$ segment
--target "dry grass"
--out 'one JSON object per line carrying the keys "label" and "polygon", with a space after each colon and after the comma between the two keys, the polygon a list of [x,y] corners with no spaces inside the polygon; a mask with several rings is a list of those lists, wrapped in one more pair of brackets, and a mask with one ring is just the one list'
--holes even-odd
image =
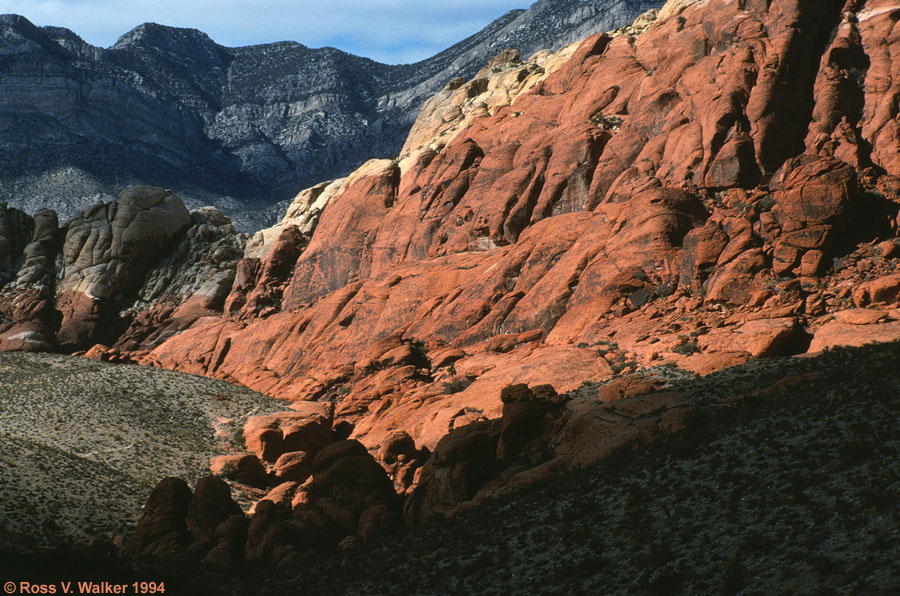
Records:
{"label": "dry grass", "polygon": [[282,410],[285,404],[243,388],[218,381],[146,367],[107,364],[81,358],[55,355],[0,354],[0,513],[0,545],[28,550],[62,542],[81,543],[122,531],[135,516],[157,481],[166,476],[179,476],[193,483],[208,470],[209,457],[233,450],[232,442],[249,414]]}

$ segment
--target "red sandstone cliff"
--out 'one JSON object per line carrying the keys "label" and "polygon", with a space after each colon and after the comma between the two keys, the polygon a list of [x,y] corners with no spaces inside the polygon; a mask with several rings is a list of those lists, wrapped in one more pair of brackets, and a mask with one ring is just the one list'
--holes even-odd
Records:
{"label": "red sandstone cliff", "polygon": [[[619,36],[598,35],[554,55],[543,53],[525,61],[507,51],[470,81],[456,80],[427,105],[400,159],[371,161],[344,180],[303,191],[283,224],[251,241],[226,298],[221,283],[154,308],[152,301],[133,308],[111,350],[97,347],[94,355],[120,354],[144,363],[231,380],[285,399],[334,402],[334,418],[355,423],[354,436],[374,451],[398,431],[408,432],[417,447],[434,448],[448,430],[502,415],[500,389],[512,383],[551,384],[560,393],[623,371],[669,362],[703,373],[752,358],[820,350],[831,345],[900,339],[898,212],[900,208],[900,43],[897,38],[900,3],[888,0],[710,0],[669,2],[649,29],[646,23]],[[60,325],[44,308],[55,299],[63,321],[57,339],[85,348],[93,342],[78,329],[97,330],[103,295],[65,280],[55,289],[40,288],[33,312],[11,312],[0,347],[22,349],[16,340]],[[73,256],[91,254],[93,235],[71,242]],[[229,282],[211,248],[204,259]],[[115,236],[116,220],[110,218],[100,229]]]}
{"label": "red sandstone cliff", "polygon": [[[426,104],[399,159],[370,161],[347,178],[302,190],[282,222],[246,243],[217,211],[188,212],[173,194],[153,188],[127,191],[118,203],[94,207],[63,227],[47,212],[33,217],[0,207],[0,349],[67,349],[227,379],[294,402],[291,412],[251,418],[244,431],[248,451],[213,461],[213,472],[265,492],[250,522],[237,510],[221,481],[204,481],[194,492],[170,478],[159,485],[139,526],[121,548],[128,555],[196,550],[209,560],[266,559],[290,564],[306,547],[377,535],[405,521],[411,524],[557,471],[591,463],[626,445],[682,428],[691,399],[666,390],[662,376],[627,373],[668,363],[703,374],[755,358],[816,352],[832,346],[900,340],[900,117],[900,4],[895,0],[676,0],[624,30],[526,59],[505,50],[470,81],[455,80]],[[778,381],[776,388],[804,382],[800,377]],[[745,396],[717,396],[725,406]]]}
{"label": "red sandstone cliff", "polygon": [[[563,391],[609,376],[613,369],[671,361],[703,371],[753,357],[806,351],[813,333],[819,350],[840,330],[859,340],[899,337],[895,310],[884,309],[871,326],[836,330],[831,312],[871,302],[895,303],[898,283],[892,276],[900,180],[896,25],[900,6],[888,1],[764,2],[670,2],[661,19],[640,36],[593,36],[546,68],[506,56],[469,83],[452,86],[425,113],[420,127],[438,134],[432,143],[409,144],[402,161],[373,161],[351,175],[329,199],[308,241],[285,230],[264,259],[241,262],[228,316],[202,319],[142,357],[142,362],[229,379],[290,400],[335,400],[337,416],[357,423],[356,435],[372,448],[390,431],[403,429],[428,447],[461,421],[500,415],[499,389],[510,382],[549,383]],[[875,301],[848,286],[869,279],[883,296]],[[265,311],[247,297],[254,293],[268,296]],[[497,99],[500,78],[508,98]]]}

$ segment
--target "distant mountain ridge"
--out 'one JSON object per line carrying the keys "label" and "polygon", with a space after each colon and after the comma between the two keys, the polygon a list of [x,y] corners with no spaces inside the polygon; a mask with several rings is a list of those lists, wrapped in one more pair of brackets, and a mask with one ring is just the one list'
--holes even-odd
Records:
{"label": "distant mountain ridge", "polygon": [[202,32],[147,23],[125,34],[108,50],[89,45],[68,28],[38,27],[20,15],[0,15],[0,199],[30,211],[49,206],[67,217],[99,199],[108,199],[127,184],[153,184],[174,189],[193,207],[211,202],[236,218],[238,227],[255,228],[276,218],[270,206],[321,180],[343,175],[370,157],[388,157],[397,153],[422,103],[455,76],[469,77],[501,50],[513,46],[526,55],[543,48],[555,49],[592,33],[630,23],[638,14],[662,4],[659,0],[541,0],[528,9],[509,12],[478,33],[427,60],[407,65],[386,65],[332,48],[312,49],[294,41],[226,49]]}

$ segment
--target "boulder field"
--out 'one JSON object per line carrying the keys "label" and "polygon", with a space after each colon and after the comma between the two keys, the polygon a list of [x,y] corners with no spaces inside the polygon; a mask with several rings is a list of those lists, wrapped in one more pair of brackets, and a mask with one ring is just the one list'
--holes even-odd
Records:
{"label": "boulder field", "polygon": [[[805,354],[839,346],[900,339],[900,238],[899,4],[893,0],[670,1],[655,18],[614,34],[598,34],[555,54],[502,53],[470,81],[456,80],[427,104],[402,154],[395,160],[372,160],[344,179],[302,191],[283,222],[244,244],[218,213],[188,213],[170,193],[148,189],[125,191],[117,204],[94,207],[60,229],[52,215],[0,210],[0,349],[65,349],[226,379],[308,408],[304,401],[328,405],[321,411],[254,421],[244,435],[260,463],[218,462],[246,478],[284,479],[250,524],[244,555],[292,558],[267,551],[264,519],[309,516],[302,526],[338,539],[391,525],[397,517],[418,521],[472,498],[497,473],[510,486],[553,468],[583,466],[621,444],[678,428],[685,406],[657,377],[628,374],[673,365],[701,375],[756,358]],[[213,540],[209,525],[190,517],[191,491],[173,481],[159,489],[161,524],[183,546],[198,540],[224,552],[248,531],[240,520]],[[222,489],[209,485],[201,499],[217,499]],[[234,508],[216,505],[224,524]],[[549,456],[540,445],[557,445]]]}

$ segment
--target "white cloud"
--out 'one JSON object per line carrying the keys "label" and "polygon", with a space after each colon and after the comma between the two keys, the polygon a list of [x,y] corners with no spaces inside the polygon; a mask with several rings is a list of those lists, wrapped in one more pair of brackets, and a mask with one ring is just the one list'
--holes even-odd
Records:
{"label": "white cloud", "polygon": [[233,46],[291,40],[313,47],[332,45],[350,52],[389,62],[406,62],[428,57],[479,30],[508,10],[527,7],[529,0],[382,0],[378,1],[338,0],[123,0],[0,0],[0,11],[22,14],[37,25],[54,25],[72,29],[88,42],[103,47],[111,46],[120,35],[145,22],[200,29],[222,45]]}

